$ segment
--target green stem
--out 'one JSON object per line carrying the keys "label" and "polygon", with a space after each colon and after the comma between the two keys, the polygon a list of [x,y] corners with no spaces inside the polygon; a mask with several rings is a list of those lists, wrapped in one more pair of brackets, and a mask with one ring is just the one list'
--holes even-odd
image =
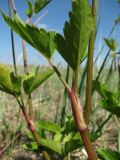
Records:
{"label": "green stem", "polygon": [[[64,90],[64,94],[63,99],[64,97],[63,102],[63,106],[61,114],[61,126],[63,126],[65,121],[65,116],[67,104],[67,97],[68,95],[66,89]],[[69,76],[70,68],[68,64],[67,68],[66,77],[66,81],[65,79],[66,83],[68,83],[69,79]]]}
{"label": "green stem", "polygon": [[[106,45],[104,43],[100,51],[95,59],[94,63],[95,65],[99,57],[104,49]],[[114,25],[111,30],[108,37],[110,38],[115,29],[117,25]]]}
{"label": "green stem", "polygon": [[92,86],[93,70],[93,60],[94,46],[96,34],[96,25],[98,5],[98,0],[93,0],[92,8],[92,12],[95,20],[95,27],[91,34],[89,43],[88,54],[88,59],[87,70],[87,74],[86,89],[86,98],[84,110],[84,115],[87,125],[89,122],[89,120],[91,108],[92,92]]}
{"label": "green stem", "polygon": [[[14,36],[12,28],[10,31],[11,33],[11,40],[12,52],[13,62],[15,75],[17,76],[17,72],[16,59],[15,53],[15,49],[14,45],[15,47],[14,42]],[[10,6],[11,2],[12,1],[8,0],[8,4],[9,12],[10,17],[12,17],[12,12]]]}
{"label": "green stem", "polygon": [[[26,43],[23,39],[22,41],[23,55],[24,67],[24,71],[26,75],[29,74],[28,68],[27,57],[26,44]],[[32,120],[34,120],[34,114],[32,102],[31,94],[29,94],[28,97],[28,102],[29,110],[29,114]],[[31,20],[32,17],[30,17],[26,20],[26,24],[29,24]]]}
{"label": "green stem", "polygon": [[87,70],[87,63],[86,66],[85,65],[84,70],[81,76],[81,79],[79,87],[79,95],[81,95],[82,90],[85,79]]}
{"label": "green stem", "polygon": [[118,60],[118,71],[119,77],[118,86],[118,90],[120,90],[120,57]]}
{"label": "green stem", "polygon": [[104,61],[101,66],[99,70],[98,75],[95,80],[96,82],[98,80],[105,66],[107,60],[109,56],[111,50],[109,48],[109,50],[104,60]]}
{"label": "green stem", "polygon": [[67,91],[69,95],[71,91],[71,89],[70,87],[65,80],[63,78],[61,74],[57,68],[49,58],[48,61],[57,75],[63,84]]}
{"label": "green stem", "polygon": [[111,119],[113,115],[111,113],[106,119],[99,127],[95,132],[95,134],[99,133],[99,131],[100,133],[106,123]]}
{"label": "green stem", "polygon": [[28,70],[27,57],[26,44],[26,43],[23,39],[22,42],[23,56],[24,66],[24,70],[25,74],[29,74]]}
{"label": "green stem", "polygon": [[[32,111],[30,111],[32,115],[31,117],[28,115],[25,109],[24,102],[22,96],[21,94],[21,104],[18,98],[16,97],[18,103],[21,109],[26,121],[30,131],[31,131],[32,134],[38,146],[38,148],[41,147],[41,139],[38,133],[37,133],[35,125],[33,121],[32,122],[33,118],[33,109],[31,95],[29,95],[29,102],[28,100],[29,106],[30,106]],[[26,42],[24,41],[22,41],[23,47],[23,54],[24,52],[23,58],[25,55],[25,61],[24,59],[25,64],[24,65],[25,73],[28,74],[27,58],[26,47]],[[42,151],[43,155],[45,159],[46,160],[51,160],[51,159],[47,152],[46,151]],[[16,7],[14,3],[14,0],[11,0],[11,2],[15,15],[17,12]],[[32,17],[29,17],[26,22],[27,23],[29,23]]]}

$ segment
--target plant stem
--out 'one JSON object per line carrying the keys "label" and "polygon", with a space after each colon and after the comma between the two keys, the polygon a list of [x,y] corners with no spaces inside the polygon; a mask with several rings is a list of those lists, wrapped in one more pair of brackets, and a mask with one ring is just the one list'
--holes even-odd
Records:
{"label": "plant stem", "polygon": [[98,4],[98,0],[93,0],[92,3],[92,11],[95,21],[95,27],[91,34],[89,44],[88,55],[87,74],[86,89],[86,98],[84,110],[84,115],[87,125],[89,122],[89,120],[91,108],[92,92],[92,86],[93,70],[93,60],[94,46],[96,34],[96,26],[97,16]]}
{"label": "plant stem", "polygon": [[16,7],[14,3],[14,0],[11,0],[11,2],[15,15],[17,12]]}
{"label": "plant stem", "polygon": [[[17,77],[17,72],[16,59],[15,53],[14,40],[13,30],[12,29],[10,30],[11,34],[11,40],[12,52],[13,62],[14,68],[14,72]],[[11,0],[8,0],[8,4],[9,12],[10,17],[12,17],[11,7],[10,9]]]}
{"label": "plant stem", "polygon": [[118,60],[118,71],[119,77],[118,86],[118,90],[120,90],[120,57]]}
{"label": "plant stem", "polygon": [[[89,133],[87,126],[85,122],[82,108],[80,101],[80,98],[72,91],[70,95],[71,102],[72,106],[73,114],[76,124],[80,134],[85,148],[89,158],[89,160],[97,160],[97,157],[91,142],[90,140]],[[75,87],[73,85],[74,90],[76,88],[76,84]]]}
{"label": "plant stem", "polygon": [[[65,116],[67,104],[67,99],[68,95],[66,89],[64,90],[63,103],[63,107],[61,113],[61,128],[64,124],[65,120]],[[66,74],[66,79],[65,80],[68,85],[69,77],[70,68],[68,64]]]}
{"label": "plant stem", "polygon": [[106,123],[111,119],[113,115],[111,113],[106,119],[99,127],[95,132],[95,134],[96,134],[102,131],[103,128]]}
{"label": "plant stem", "polygon": [[[24,67],[24,71],[26,75],[29,74],[28,68],[27,57],[26,44],[26,43],[23,39],[22,41],[23,55]],[[29,114],[32,120],[34,120],[34,114],[32,102],[31,94],[29,94],[28,97],[28,102],[29,110]],[[31,20],[32,17],[30,17],[26,20],[26,24],[29,24]]]}
{"label": "plant stem", "polygon": [[89,131],[87,127],[86,130],[81,130],[80,132],[81,138],[82,136],[83,143],[85,147],[86,151],[88,155],[89,160],[97,160],[97,157],[93,147],[91,141],[90,142]]}
{"label": "plant stem", "polygon": [[48,61],[57,75],[63,84],[66,89],[69,95],[71,93],[71,89],[69,85],[67,83],[63,78],[61,74],[57,68],[49,58]]}
{"label": "plant stem", "polygon": [[95,80],[96,82],[98,80],[105,66],[107,60],[109,56],[111,50],[110,48],[101,66],[99,70],[98,75]]}
{"label": "plant stem", "polygon": [[[39,135],[36,130],[35,124],[34,123],[31,119],[27,113],[25,109],[25,107],[23,103],[21,104],[19,100],[17,99],[19,98],[16,98],[18,103],[19,103],[21,109],[25,119],[29,128],[29,129],[31,132],[38,146],[38,149],[40,149],[41,145],[41,139]],[[46,151],[42,151],[43,155],[45,159],[46,160],[51,160],[50,157]]]}
{"label": "plant stem", "polygon": [[83,141],[83,143],[88,154],[89,158],[89,160],[97,160],[97,157],[91,142],[89,137],[89,133],[87,127],[87,126],[84,119],[83,111],[80,101],[80,99],[77,94],[78,89],[77,84],[78,73],[78,69],[75,71],[73,71],[73,78],[72,87],[74,91],[72,91],[72,90],[63,78],[56,66],[53,64],[51,60],[48,60],[52,67],[63,84],[66,89],[71,101],[71,103],[73,114],[76,124],[77,127],[79,131]]}
{"label": "plant stem", "polygon": [[[24,70],[25,74],[29,74],[28,69],[27,58],[26,43],[23,39],[22,41],[23,55],[24,66]],[[31,95],[29,95],[28,98],[29,112],[30,116],[32,120],[34,119],[34,115],[32,103]],[[15,14],[17,13],[17,10],[15,5],[14,0],[11,0],[12,7]],[[32,17],[29,17],[26,21],[27,24],[31,23],[30,22]],[[15,57],[14,55],[13,57]]]}
{"label": "plant stem", "polygon": [[23,39],[22,42],[23,56],[24,66],[24,70],[25,74],[29,74],[28,70],[27,57],[26,44],[26,43]]}

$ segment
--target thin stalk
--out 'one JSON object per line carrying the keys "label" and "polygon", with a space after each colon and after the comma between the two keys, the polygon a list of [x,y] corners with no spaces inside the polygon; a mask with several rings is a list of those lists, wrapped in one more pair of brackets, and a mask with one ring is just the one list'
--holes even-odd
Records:
{"label": "thin stalk", "polygon": [[[95,59],[94,63],[95,65],[99,57],[104,49],[106,45],[104,43],[100,51]],[[108,37],[110,38],[115,29],[117,25],[114,25],[111,30]]]}
{"label": "thin stalk", "polygon": [[[65,121],[65,116],[67,103],[67,97],[68,95],[66,89],[64,91],[63,102],[63,106],[61,114],[61,126],[63,126]],[[69,76],[70,68],[68,64],[67,69],[65,82],[66,80],[67,84],[69,80]]]}
{"label": "thin stalk", "polygon": [[[37,133],[35,125],[33,121],[33,109],[31,95],[29,95],[29,97],[27,98],[29,98],[28,102],[30,109],[30,116],[28,115],[25,109],[24,102],[22,96],[21,94],[21,104],[18,98],[16,97],[14,98],[16,98],[19,105],[21,109],[25,119],[29,128],[29,129],[31,132],[38,146],[38,148],[41,147],[41,139],[38,133]],[[24,61],[24,69],[26,74],[28,74],[27,58],[26,47],[26,42],[24,41],[22,42],[23,48],[23,53],[24,53],[23,57],[25,58]],[[42,151],[43,155],[45,159],[46,160],[51,160],[51,159],[47,152],[46,151]],[[15,14],[17,14],[17,12],[16,7],[14,3],[14,0],[11,0],[11,3]],[[27,24],[31,22],[30,21],[32,17],[29,17],[26,21]]]}
{"label": "thin stalk", "polygon": [[101,73],[103,70],[105,66],[107,60],[109,56],[111,50],[109,48],[109,50],[101,66],[99,70],[98,75],[95,80],[98,80],[101,74]]}
{"label": "thin stalk", "polygon": [[[23,39],[22,41],[23,55],[24,67],[24,71],[26,75],[29,74],[28,68],[27,57],[26,43]],[[28,97],[28,102],[29,110],[29,114],[32,120],[34,120],[34,114],[32,102],[31,94],[29,94]],[[30,17],[26,20],[26,24],[29,24],[31,20],[32,17]]]}
{"label": "thin stalk", "polygon": [[118,152],[120,152],[120,127],[118,130],[118,139],[117,144]]}
{"label": "thin stalk", "polygon": [[[13,63],[14,69],[14,73],[16,77],[17,75],[17,71],[16,58],[15,47],[14,38],[14,34],[12,29],[10,29],[11,35],[11,41],[12,53]],[[14,1],[12,2],[11,0],[8,0],[8,4],[9,14],[11,18],[12,16],[11,4],[11,2],[14,6],[13,2],[14,3]],[[19,115],[20,111],[20,108],[18,111],[17,122],[18,124],[20,113]]]}
{"label": "thin stalk", "polygon": [[[22,104],[16,96],[16,98],[18,103],[21,109],[25,119],[30,131],[31,131],[32,134],[38,146],[38,149],[42,148],[41,147],[41,139],[39,135],[36,130],[35,124],[34,123],[31,119],[29,115],[27,113],[25,109],[25,107],[22,99]],[[51,160],[47,152],[46,151],[42,151],[43,155],[45,159],[46,160]]]}
{"label": "thin stalk", "polygon": [[120,90],[120,57],[118,60],[118,71],[119,77],[118,86],[118,90]]}
{"label": "thin stalk", "polygon": [[[95,26],[95,27],[91,34],[90,40],[89,42],[88,55],[87,74],[86,89],[86,98],[84,110],[84,115],[87,125],[89,122],[89,120],[91,108],[92,92],[92,86],[93,70],[93,60],[94,48],[96,33],[96,24]],[[92,12],[95,20],[95,25],[97,20],[98,1],[99,0],[93,0],[92,8]]]}
{"label": "thin stalk", "polygon": [[[14,68],[14,72],[17,77],[17,72],[16,59],[15,53],[15,49],[14,45],[15,47],[14,42],[14,36],[13,31],[14,30],[10,29],[11,35],[11,40],[12,52],[13,62]],[[8,0],[8,4],[9,12],[10,17],[12,17],[12,12],[10,7],[11,1],[12,0]]]}
{"label": "thin stalk", "polygon": [[[24,66],[24,70],[25,74],[29,74],[28,69],[27,58],[26,43],[23,39],[22,41],[23,55]],[[30,116],[32,120],[34,119],[34,115],[32,102],[31,95],[29,95],[28,98],[29,112]],[[12,7],[15,14],[17,14],[17,10],[15,5],[14,0],[11,0]],[[27,24],[29,24],[31,20],[32,17],[29,17],[26,21]]]}
{"label": "thin stalk", "polygon": [[106,78],[106,82],[110,79],[113,69],[113,64],[114,60],[112,60],[111,65],[109,69],[108,74]]}
{"label": "thin stalk", "polygon": [[16,7],[14,1],[15,0],[11,0],[11,5],[12,3],[13,10],[16,15],[17,12]]}
{"label": "thin stalk", "polygon": [[96,135],[98,133],[101,132],[102,129],[105,125],[112,117],[114,115],[110,114],[106,119],[99,127],[95,132]]}
{"label": "thin stalk", "polygon": [[57,68],[49,58],[48,61],[57,75],[63,84],[66,89],[69,95],[71,93],[71,89],[69,85],[67,83],[63,78],[61,74]]}
{"label": "thin stalk", "polygon": [[24,68],[24,70],[25,74],[29,74],[28,70],[27,57],[26,44],[26,43],[23,39],[22,42],[23,54]]}
{"label": "thin stalk", "polygon": [[83,86],[86,75],[87,69],[87,63],[82,74],[81,78],[82,78],[80,82],[79,89],[79,95],[81,95],[81,93]]}
{"label": "thin stalk", "polygon": [[60,104],[61,94],[59,92],[58,97],[56,103],[56,108],[55,121],[53,122],[57,123],[57,117],[58,119],[60,105],[58,104]]}
{"label": "thin stalk", "polygon": [[[117,117],[115,115],[116,120],[118,124],[119,129],[118,130],[118,140],[117,145],[119,153],[120,151],[120,122],[119,122]],[[118,60],[118,71],[119,77],[118,86],[118,90],[120,90],[120,57]]]}
{"label": "thin stalk", "polygon": [[[87,63],[86,65],[83,72],[82,77],[81,75],[82,78],[80,82],[79,89],[79,96],[81,93],[84,81],[86,76],[87,68]],[[99,17],[96,29],[96,33],[95,37],[96,39],[97,35],[100,23],[101,19],[101,17]],[[99,57],[99,56],[98,55],[98,57]],[[96,59],[97,61],[97,58]]]}

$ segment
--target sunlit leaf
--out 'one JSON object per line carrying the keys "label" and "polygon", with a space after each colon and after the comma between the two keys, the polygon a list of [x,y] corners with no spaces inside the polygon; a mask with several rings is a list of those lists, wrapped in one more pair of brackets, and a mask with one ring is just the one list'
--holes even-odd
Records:
{"label": "sunlit leaf", "polygon": [[64,28],[64,37],[59,34],[57,34],[56,38],[57,46],[57,50],[70,66],[74,69],[76,69],[85,56],[84,55],[87,47],[91,32],[94,27],[94,20],[91,12],[91,8],[89,4],[88,0],[76,0],[72,1],[72,12],[69,13],[70,20],[68,21],[70,22],[66,22]]}
{"label": "sunlit leaf", "polygon": [[55,123],[41,120],[37,122],[37,126],[39,130],[39,127],[42,131],[43,130],[53,133],[57,133],[60,132],[61,128],[59,127],[60,126]]}
{"label": "sunlit leaf", "polygon": [[110,39],[104,38],[105,41],[107,45],[111,50],[116,51],[118,45],[116,41],[112,38]]}
{"label": "sunlit leaf", "polygon": [[36,14],[42,10],[47,4],[51,2],[51,0],[35,0],[34,11]]}
{"label": "sunlit leaf", "polygon": [[18,95],[20,94],[21,82],[21,78],[19,77],[15,77],[14,75],[10,70],[10,69],[2,64],[0,64],[0,90],[1,90],[10,94],[14,95]]}
{"label": "sunlit leaf", "polygon": [[27,42],[36,49],[47,58],[50,59],[52,56],[56,48],[55,40],[55,36],[57,34],[53,31],[49,31],[47,33],[44,29],[40,29],[32,25],[25,24],[16,14],[14,17],[15,18],[11,18],[2,13],[2,15],[7,24],[20,36]]}
{"label": "sunlit leaf", "polygon": [[38,70],[36,73],[32,73],[28,75],[25,75],[23,83],[24,89],[27,95],[28,94],[29,94],[33,91],[41,84],[46,80],[54,73],[53,70],[49,69],[48,70],[40,73],[38,73]]}
{"label": "sunlit leaf", "polygon": [[24,78],[23,84],[24,90],[26,94],[30,94],[32,92],[41,84],[46,80],[54,73],[53,70],[49,69],[48,70],[40,73],[38,73],[38,69],[36,73],[32,73],[28,75],[25,75]]}
{"label": "sunlit leaf", "polygon": [[65,152],[64,150],[65,154],[69,154],[68,153],[77,149],[78,149],[83,146],[82,142],[79,140],[75,140],[71,139],[71,140],[65,143]]}
{"label": "sunlit leaf", "polygon": [[[49,150],[57,153],[62,154],[62,146],[60,142],[58,141],[50,140],[41,138],[41,147],[44,148],[46,149],[44,150]],[[37,142],[32,142],[30,143],[29,143],[25,145],[24,146],[25,149],[28,149],[34,151],[32,150],[37,150],[38,148],[37,144],[35,143]]]}
{"label": "sunlit leaf", "polygon": [[33,13],[33,6],[30,0],[27,0],[28,8],[25,12],[28,17],[32,17]]}
{"label": "sunlit leaf", "polygon": [[119,153],[115,151],[113,151],[109,149],[97,149],[98,157],[102,160],[120,160],[120,153]]}

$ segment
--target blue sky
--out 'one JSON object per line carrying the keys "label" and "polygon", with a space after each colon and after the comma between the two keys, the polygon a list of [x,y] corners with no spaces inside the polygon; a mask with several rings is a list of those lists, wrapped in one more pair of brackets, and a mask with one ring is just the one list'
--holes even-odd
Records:
{"label": "blue sky", "polygon": [[[71,0],[52,0],[52,2],[38,15],[33,18],[32,22],[35,22],[36,19],[45,12],[47,12],[46,16],[42,19],[38,25],[39,27],[43,27],[49,29],[55,30],[58,32],[62,33],[62,29],[66,20],[68,20],[68,13],[70,9],[71,11]],[[96,44],[95,49],[96,47],[95,54],[96,56],[100,49],[103,42],[102,39],[103,37],[107,37],[114,23],[113,22],[116,17],[120,14],[120,6],[117,2],[117,0],[98,0],[99,2],[99,16],[102,16],[101,20],[98,33]],[[10,37],[10,28],[6,25],[1,16],[0,17],[0,63],[12,63],[12,57]],[[27,44],[28,60],[29,64],[47,64],[47,61],[34,49],[28,45]],[[22,1],[15,0],[16,7],[20,17],[25,21],[27,17],[25,16],[24,12],[27,6],[26,1],[27,0],[20,0]],[[16,51],[17,63],[22,63],[22,58],[20,58],[22,54],[21,38],[19,38],[15,33],[15,47]],[[6,13],[7,15],[8,13],[8,4],[7,0],[0,0],[0,9]],[[120,30],[120,26],[119,25],[113,35],[113,37],[117,39],[119,44],[120,38]],[[61,62],[64,63],[64,62],[57,53],[56,55],[55,53],[54,60],[57,63]],[[104,59],[104,56],[107,50],[107,48],[105,48],[104,55],[102,56]]]}

